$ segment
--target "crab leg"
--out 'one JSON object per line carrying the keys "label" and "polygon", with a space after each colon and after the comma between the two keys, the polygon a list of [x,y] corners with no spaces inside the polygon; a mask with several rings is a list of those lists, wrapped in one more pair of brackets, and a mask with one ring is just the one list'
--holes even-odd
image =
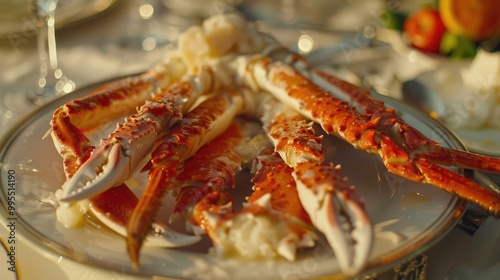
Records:
{"label": "crab leg", "polygon": [[203,74],[210,77],[212,72],[207,68],[196,77],[202,77],[203,83],[198,83],[199,79],[181,82],[165,90],[160,89],[152,99],[140,107],[137,113],[125,119],[124,124],[117,125],[115,131],[102,141],[97,149],[93,151],[90,157],[65,184],[63,201],[73,201],[90,197],[122,183],[128,179],[139,169],[143,167],[157,142],[168,129],[176,122],[182,118],[183,113],[187,111],[200,96],[211,89],[210,78],[203,78]]}
{"label": "crab leg", "polygon": [[347,179],[342,177],[339,173],[340,166],[335,166],[331,163],[323,163],[325,151],[321,144],[321,138],[316,136],[311,124],[307,122],[303,116],[275,101],[266,103],[275,110],[266,110],[267,114],[263,116],[264,127],[275,146],[275,151],[279,153],[286,163],[293,168],[293,176],[297,185],[299,197],[304,208],[308,213],[315,227],[324,233],[337,258],[343,272],[353,274],[359,272],[366,264],[371,251],[374,235],[369,216],[365,208],[364,202],[357,193],[354,187],[348,184]]}
{"label": "crab leg", "polygon": [[144,103],[147,99],[151,98],[151,93],[155,87],[154,83],[148,75],[143,75],[119,80],[107,84],[104,86],[93,91],[89,94],[81,98],[73,100],[56,109],[51,120],[51,135],[55,146],[57,150],[63,157],[64,168],[67,178],[71,178],[82,164],[83,162],[87,161],[94,148],[85,134],[100,127],[107,120],[115,119],[125,114],[129,114],[135,111],[135,107]]}
{"label": "crab leg", "polygon": [[242,143],[244,136],[241,125],[235,122],[221,135],[203,147],[192,157],[183,164],[183,170],[172,183],[172,188],[177,190],[176,202],[171,219],[171,221],[177,216],[182,216],[186,223],[187,227],[191,229],[198,234],[204,232],[205,221],[203,213],[206,212],[214,213],[233,212],[233,204],[230,195],[223,190],[227,187],[235,188],[235,179],[236,174],[241,168],[241,162],[240,157],[236,151],[236,147]]}
{"label": "crab leg", "polygon": [[192,156],[196,151],[219,135],[228,128],[235,116],[243,109],[243,99],[237,94],[225,94],[210,98],[185,115],[181,123],[171,129],[162,142],[152,154],[148,184],[127,224],[127,243],[129,254],[133,263],[138,266],[139,251],[163,194],[171,190],[171,182],[177,175],[180,164]]}
{"label": "crab leg", "polygon": [[[100,88],[81,98],[73,100],[63,105],[55,111],[51,124],[51,134],[56,147],[63,158],[66,176],[68,178],[72,178],[74,174],[89,157],[94,148],[85,134],[99,127],[104,119],[110,119],[129,113],[146,100],[151,97],[151,93],[155,87],[153,80],[147,74],[130,78],[114,81]],[[89,209],[106,225],[120,234],[125,235],[125,224],[138,200],[125,184],[121,184],[120,186],[101,195],[90,198]],[[172,247],[187,245],[197,242],[200,238],[193,236],[181,234],[173,231],[163,224],[155,223],[154,230],[156,234],[148,237],[146,244],[155,246]],[[79,205],[67,205],[63,203],[57,210],[58,215],[67,216],[69,211],[81,212]],[[72,226],[79,223],[74,221],[65,223],[66,226]],[[84,201],[80,203],[88,203]]]}
{"label": "crab leg", "polygon": [[274,153],[273,148],[266,137],[262,134],[253,138],[245,149],[253,149],[257,156],[254,161],[256,172],[252,180],[254,184],[252,195],[247,198],[248,202],[240,212],[216,215],[211,213],[203,213],[206,217],[206,230],[214,244],[215,250],[219,256],[232,256],[236,255],[246,259],[271,258],[281,256],[291,261],[295,259],[297,248],[302,247],[312,247],[317,237],[313,230],[308,214],[302,207],[298,197],[294,179],[291,174],[293,169],[286,165],[278,154]]}
{"label": "crab leg", "polygon": [[500,159],[485,156],[478,154],[442,147],[436,142],[430,139],[406,123],[395,113],[394,109],[386,108],[383,101],[373,98],[369,91],[359,88],[328,73],[319,70],[311,72],[313,81],[331,93],[338,98],[349,100],[349,104],[355,106],[361,112],[369,115],[371,119],[380,118],[380,129],[388,132],[392,129],[397,128],[397,133],[402,136],[404,143],[412,152],[416,156],[424,157],[428,160],[435,163],[443,165],[460,167],[489,172],[500,172]]}
{"label": "crab leg", "polygon": [[[73,100],[56,109],[50,122],[51,128],[50,133],[57,151],[63,156],[64,168],[67,178],[71,178],[84,162],[88,160],[94,148],[85,134],[99,129],[105,123],[135,112],[137,107],[142,105],[153,96],[155,92],[167,88],[186,74],[184,63],[178,58],[178,54],[173,53],[162,63],[158,64],[142,74],[110,82],[84,96]],[[201,76],[202,83],[206,80]]]}
{"label": "crab leg", "polygon": [[384,164],[390,172],[411,180],[432,184],[449,192],[456,194],[460,197],[476,203],[495,216],[500,216],[500,194],[495,192],[461,176],[447,169],[441,169],[434,174],[424,173],[431,168],[439,167],[422,158],[414,158],[409,149],[403,144],[399,144],[383,131],[379,130],[380,118],[368,119],[356,111],[345,102],[334,97],[329,93],[302,75],[292,67],[279,62],[272,62],[268,59],[255,60],[249,68],[254,80],[259,86],[273,94],[277,99],[293,108],[308,118],[320,124],[327,133],[336,135],[342,138],[358,149],[380,155]]}

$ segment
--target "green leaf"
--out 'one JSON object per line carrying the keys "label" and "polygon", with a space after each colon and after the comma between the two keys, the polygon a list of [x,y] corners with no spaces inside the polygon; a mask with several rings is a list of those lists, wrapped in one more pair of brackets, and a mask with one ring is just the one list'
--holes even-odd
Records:
{"label": "green leaf", "polygon": [[384,25],[387,29],[402,30],[403,28],[404,21],[406,20],[407,16],[406,14],[398,11],[394,11],[387,9],[385,9],[385,10],[381,12],[380,17],[384,24]]}
{"label": "green leaf", "polygon": [[459,36],[449,32],[446,32],[443,36],[441,40],[440,47],[440,54],[450,57],[452,59],[457,59],[472,58],[476,55],[477,51],[477,46],[475,42],[468,39],[462,36]]}

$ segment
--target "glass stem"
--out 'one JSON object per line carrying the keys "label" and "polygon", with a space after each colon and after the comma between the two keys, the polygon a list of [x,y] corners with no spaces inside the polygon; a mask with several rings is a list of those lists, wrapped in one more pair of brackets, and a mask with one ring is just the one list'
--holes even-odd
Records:
{"label": "glass stem", "polygon": [[41,99],[40,102],[42,102],[48,97],[60,94],[61,89],[58,89],[58,84],[59,80],[62,76],[62,72],[58,67],[58,63],[56,47],[55,32],[55,12],[57,4],[57,1],[35,1],[35,17],[37,29],[37,44],[40,67],[40,75],[38,81],[38,88],[36,94],[36,98]]}

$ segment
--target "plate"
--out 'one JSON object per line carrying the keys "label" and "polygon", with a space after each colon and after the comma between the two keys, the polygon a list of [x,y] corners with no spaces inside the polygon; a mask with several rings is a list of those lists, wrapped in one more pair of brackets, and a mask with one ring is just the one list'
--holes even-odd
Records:
{"label": "plate", "polygon": [[[411,91],[411,96],[421,97],[422,105],[426,110],[435,112],[439,118],[453,129],[469,150],[478,153],[491,156],[500,157],[500,129],[492,127],[476,128],[466,128],[460,125],[463,122],[472,122],[472,116],[481,115],[496,101],[488,99],[481,91],[473,91],[469,92],[465,86],[458,82],[453,82],[443,76],[458,77],[460,68],[451,68],[445,67],[438,70],[423,73],[414,79],[403,84],[403,91]],[[492,113],[477,118],[493,118]],[[443,83],[447,86],[446,92],[442,87]],[[444,82],[440,80],[445,78]]]}
{"label": "plate", "polygon": [[[34,36],[36,32],[32,14],[27,1],[8,0],[2,1],[3,9],[3,14],[0,20],[0,38],[7,38],[10,40],[19,39],[23,36]],[[81,0],[70,0],[68,1],[59,1],[58,8],[56,12],[56,28],[58,28],[77,23],[81,21],[89,19],[107,10],[117,4],[119,0],[93,0],[89,1]],[[8,13],[4,11],[9,11]]]}
{"label": "plate", "polygon": [[[56,260],[72,260],[94,269],[88,271],[104,270],[122,274],[197,279],[264,279],[313,278],[327,275],[341,278],[340,270],[334,255],[323,239],[319,240],[316,247],[299,252],[297,261],[293,262],[283,260],[265,261],[245,261],[234,259],[221,259],[209,254],[211,243],[207,238],[194,245],[178,249],[144,248],[141,257],[141,269],[138,273],[130,265],[123,238],[101,225],[89,216],[82,227],[71,229],[64,228],[56,219],[54,193],[64,181],[61,158],[56,151],[51,140],[44,137],[49,128],[49,122],[53,111],[64,102],[83,94],[99,85],[88,88],[82,89],[49,103],[35,112],[10,131],[0,145],[1,179],[0,195],[2,223],[7,224],[8,219],[16,218],[16,234],[26,240],[33,248]],[[376,241],[365,273],[387,270],[396,264],[422,253],[441,238],[456,225],[468,202],[432,186],[408,181],[387,172],[378,157],[369,155],[332,136],[326,136],[323,143],[328,149],[328,159],[342,166],[341,172],[357,187],[359,193],[364,197],[376,231]],[[381,96],[386,100],[388,106],[396,108],[405,120],[443,145],[460,149],[464,148],[454,134],[432,119],[390,98]],[[238,206],[250,192],[249,173],[243,170],[238,176],[238,184],[233,194]],[[168,220],[168,207],[159,211],[162,219]],[[14,199],[15,209],[8,209],[9,201]],[[163,205],[167,206],[171,198],[167,195]]]}

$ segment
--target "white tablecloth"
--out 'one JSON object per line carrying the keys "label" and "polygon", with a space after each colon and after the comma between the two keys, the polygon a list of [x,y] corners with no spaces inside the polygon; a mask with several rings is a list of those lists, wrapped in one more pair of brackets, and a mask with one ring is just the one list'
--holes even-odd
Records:
{"label": "white tablecloth", "polygon": [[[124,36],[124,30],[127,25],[130,4],[126,2],[119,5],[105,15],[77,25],[59,30],[57,32],[60,67],[66,75],[72,79],[78,88],[111,78],[138,72],[145,69],[160,59],[163,53],[162,49],[153,51],[122,52],[108,44],[114,42]],[[85,266],[63,258],[56,258],[48,253],[36,250],[19,236],[20,244],[17,251],[20,270],[24,279],[140,279],[136,277],[121,275],[104,271],[89,269]],[[428,258],[427,279],[445,279],[452,269],[460,265],[459,278],[452,277],[448,279],[473,279],[465,277],[468,263],[477,268],[477,263],[473,261],[481,257],[481,252],[475,250],[478,240],[472,240],[471,235],[456,226],[439,242],[426,253]],[[2,74],[0,78],[0,88],[5,88],[9,84],[22,82],[18,79],[31,72],[36,71],[37,63],[33,40],[19,47],[13,47],[9,42],[4,40],[0,53]],[[490,218],[487,231],[491,242],[495,242],[498,253],[500,234],[500,225],[498,220]],[[497,254],[490,255],[488,260],[480,259],[483,265],[481,272],[488,272],[487,268],[498,269],[500,258]],[[8,127],[12,126],[15,122],[2,119],[1,134],[5,133]],[[0,234],[5,241],[9,233],[8,228],[0,227]],[[392,271],[378,276],[378,279],[392,279]],[[471,260],[465,256],[480,254]],[[467,244],[474,242],[473,248],[467,248]],[[0,275],[7,275],[1,269]],[[0,267],[4,270],[4,260]],[[485,245],[484,240],[480,240],[482,244]],[[0,253],[3,258],[6,254]]]}

